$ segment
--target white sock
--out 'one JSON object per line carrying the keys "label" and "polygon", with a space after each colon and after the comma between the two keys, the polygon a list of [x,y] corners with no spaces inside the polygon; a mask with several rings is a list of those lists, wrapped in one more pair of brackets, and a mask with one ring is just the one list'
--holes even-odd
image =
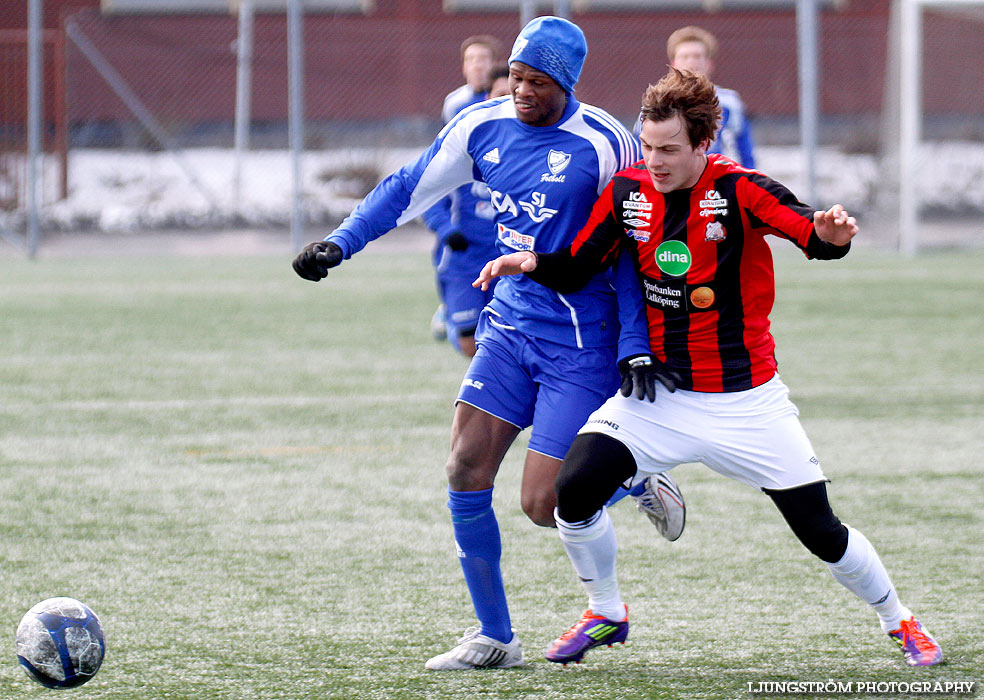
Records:
{"label": "white sock", "polygon": [[862,533],[848,526],[849,535],[846,551],[838,562],[827,564],[834,578],[852,592],[873,607],[879,618],[885,633],[899,629],[901,620],[911,617],[911,612],[901,605],[895,588],[874,548]]}
{"label": "white sock", "polygon": [[562,520],[555,509],[555,518],[560,538],[571,561],[589,596],[589,606],[593,613],[618,622],[626,617],[626,609],[621,599],[617,581],[616,568],[617,541],[615,531],[606,508],[603,509],[586,521],[571,523]]}

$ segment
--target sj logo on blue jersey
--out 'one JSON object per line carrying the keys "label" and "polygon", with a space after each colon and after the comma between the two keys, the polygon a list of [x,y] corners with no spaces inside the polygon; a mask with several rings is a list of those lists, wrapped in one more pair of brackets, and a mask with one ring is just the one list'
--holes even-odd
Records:
{"label": "sj logo on blue jersey", "polygon": [[[532,192],[530,203],[519,199],[519,205],[535,223],[540,223],[554,216],[559,210],[546,207],[546,194],[539,192]],[[491,203],[497,211],[519,217],[519,211],[511,197],[507,194],[492,190],[490,194]]]}
{"label": "sj logo on blue jersey", "polygon": [[552,209],[545,206],[546,198],[546,194],[539,192],[532,192],[532,202],[519,201],[520,206],[530,217],[534,222],[539,223],[550,218],[559,212],[557,209]]}

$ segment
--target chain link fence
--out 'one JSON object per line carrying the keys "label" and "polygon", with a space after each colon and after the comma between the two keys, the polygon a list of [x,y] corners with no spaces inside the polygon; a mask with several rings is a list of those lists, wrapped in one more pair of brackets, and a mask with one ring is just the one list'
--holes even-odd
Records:
{"label": "chain link fence", "polygon": [[[287,152],[288,61],[286,17],[282,14],[256,14],[253,29],[249,148],[244,154],[233,151],[237,69],[237,19],[233,14],[108,15],[93,6],[64,16],[64,94],[68,147],[67,197],[48,188],[42,219],[46,229],[136,230],[146,228],[287,225],[290,207],[290,168]],[[305,209],[312,224],[327,226],[341,218],[378,179],[418,153],[437,134],[442,96],[462,83],[459,49],[462,38],[477,33],[497,35],[508,48],[520,26],[516,12],[445,13],[438,3],[392,2],[366,15],[309,13],[304,17]],[[666,39],[677,28],[694,23],[714,33],[720,45],[712,73],[716,83],[739,91],[751,116],[758,167],[798,191],[804,181],[798,115],[797,34],[794,4],[779,8],[774,4],[759,10],[684,11],[576,12],[572,18],[586,31],[590,50],[577,92],[579,99],[605,108],[628,125],[635,119],[643,89],[667,70]],[[898,108],[895,9],[890,0],[843,0],[821,8],[819,34],[820,104],[820,150],[816,159],[817,207],[840,201],[877,226],[879,241],[892,246]],[[980,8],[926,10],[923,27],[923,133],[919,190],[923,216],[973,242],[984,237],[977,222],[984,210],[984,94],[977,85],[984,60],[984,2]],[[16,226],[16,206],[5,199],[8,226]],[[242,172],[241,193],[233,195],[232,172]]]}

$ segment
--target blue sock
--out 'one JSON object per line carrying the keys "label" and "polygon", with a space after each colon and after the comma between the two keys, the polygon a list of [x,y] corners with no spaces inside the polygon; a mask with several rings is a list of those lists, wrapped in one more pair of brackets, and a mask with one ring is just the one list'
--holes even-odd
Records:
{"label": "blue sock", "polygon": [[455,328],[448,327],[447,332],[447,337],[454,350],[460,353],[461,351],[459,336]]}
{"label": "blue sock", "polygon": [[497,521],[492,508],[492,488],[473,492],[457,492],[449,490],[448,506],[452,515],[452,524],[460,562],[476,614],[481,624],[482,634],[506,643],[512,639],[511,625],[500,568],[501,538]]}
{"label": "blue sock", "polygon": [[627,496],[639,496],[645,491],[645,480],[628,489],[628,490],[620,486],[606,503],[605,505],[609,508]]}

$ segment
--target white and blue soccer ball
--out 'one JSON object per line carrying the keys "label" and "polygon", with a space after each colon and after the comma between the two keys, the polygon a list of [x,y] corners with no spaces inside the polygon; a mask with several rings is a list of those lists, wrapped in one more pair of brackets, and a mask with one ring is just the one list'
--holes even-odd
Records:
{"label": "white and blue soccer ball", "polygon": [[16,633],[17,658],[29,677],[46,687],[65,688],[78,686],[90,680],[100,668],[105,654],[104,634],[98,618],[89,607],[75,599],[64,597],[56,597],[38,603],[27,612],[19,624]]}

